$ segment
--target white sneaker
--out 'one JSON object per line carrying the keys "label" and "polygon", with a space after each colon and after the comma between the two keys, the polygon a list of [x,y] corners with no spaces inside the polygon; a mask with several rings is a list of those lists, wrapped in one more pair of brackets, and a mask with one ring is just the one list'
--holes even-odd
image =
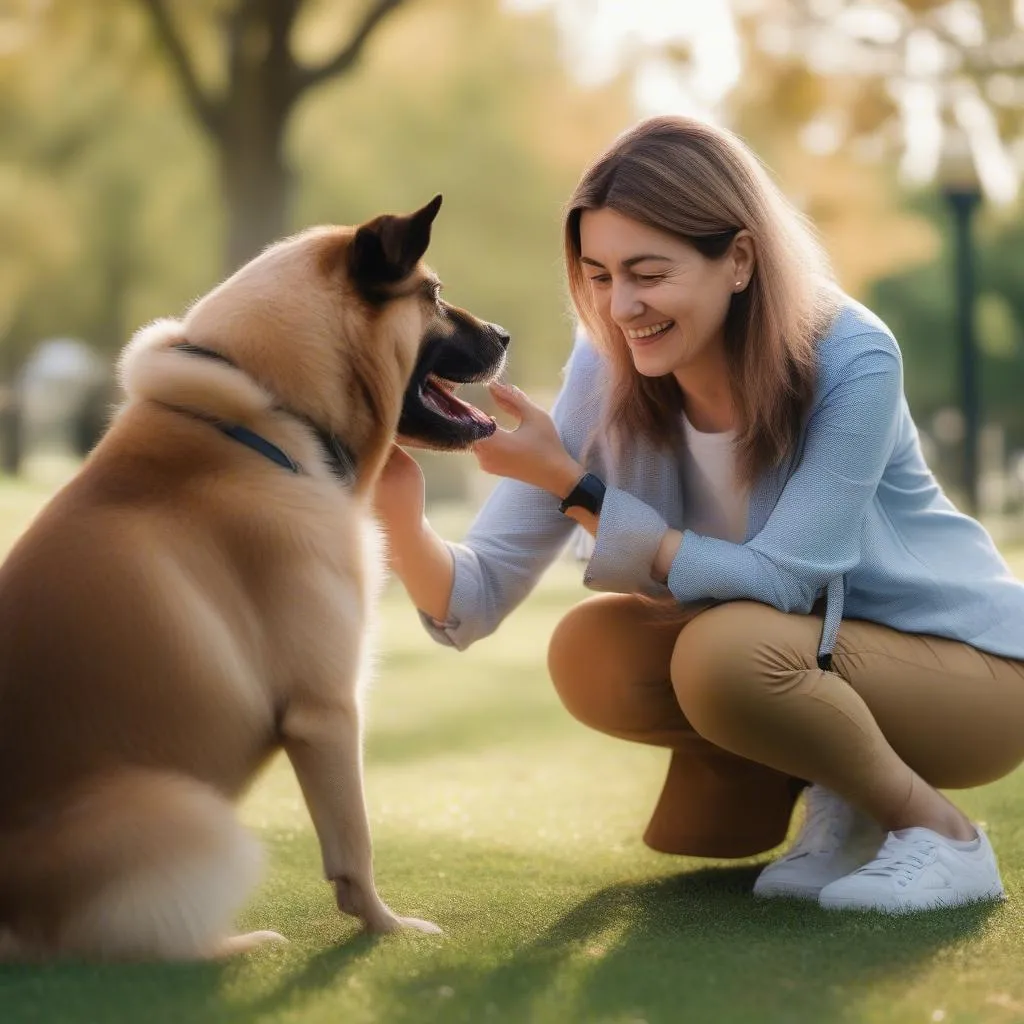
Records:
{"label": "white sneaker", "polygon": [[818,900],[822,907],[832,909],[874,910],[891,913],[904,913],[957,906],[974,902],[1004,899],[1004,891],[993,850],[984,832],[978,828],[978,838],[970,842],[953,841],[927,828],[915,827],[890,833],[873,861],[822,889]]}
{"label": "white sneaker", "polygon": [[806,816],[800,833],[787,853],[763,869],[753,887],[754,896],[765,898],[783,897],[816,900],[823,887],[871,860],[877,853],[886,835],[877,823],[851,806],[834,793],[818,785],[811,785],[805,795]]}

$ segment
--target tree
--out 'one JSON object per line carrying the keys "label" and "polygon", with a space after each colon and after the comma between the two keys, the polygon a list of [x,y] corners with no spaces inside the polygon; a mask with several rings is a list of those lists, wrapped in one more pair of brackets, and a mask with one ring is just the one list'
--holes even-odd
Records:
{"label": "tree", "polygon": [[221,197],[227,220],[223,265],[227,272],[235,269],[271,241],[285,233],[293,176],[284,153],[284,138],[290,117],[304,95],[325,82],[352,71],[374,31],[406,0],[373,0],[357,21],[346,42],[330,56],[316,65],[303,64],[295,55],[292,38],[303,9],[314,6],[309,0],[236,0],[218,14],[224,49],[219,61],[224,85],[220,90],[202,83],[197,54],[189,49],[184,32],[171,16],[167,0],[138,0],[148,12],[193,116],[215,148]]}
{"label": "tree", "polygon": [[[283,147],[295,181],[283,232],[318,223],[355,223],[382,212],[412,209],[440,190],[446,197],[428,258],[443,277],[450,298],[514,333],[510,375],[546,401],[569,352],[572,328],[561,263],[560,208],[587,160],[634,117],[625,81],[581,90],[571,80],[561,59],[556,30],[547,12],[511,16],[497,0],[435,0],[411,5],[388,25],[386,43],[366,51],[358,76],[336,77],[307,93],[290,118]],[[23,32],[0,64],[0,147],[8,160],[0,170],[0,233],[10,245],[0,248],[0,385],[15,381],[23,359],[43,338],[81,338],[111,359],[137,327],[157,316],[178,315],[219,280],[226,217],[219,201],[217,156],[187,104],[141,0],[105,0],[103,6],[60,0],[42,4],[24,0]],[[209,19],[214,0],[177,0],[169,6],[206,90],[215,90],[221,42]],[[335,2],[307,0],[291,41],[306,66],[337,52],[344,27],[338,25]]]}
{"label": "tree", "polygon": [[[789,70],[802,125],[820,140],[828,138],[833,149],[852,147],[867,152],[898,153],[906,179],[922,185],[936,175],[946,130],[953,126],[965,133],[985,189],[994,200],[1011,201],[1018,193],[1012,150],[1024,143],[1024,111],[1019,98],[1024,85],[1024,23],[1017,0],[750,0],[744,5],[747,36],[761,52]],[[757,85],[747,74],[749,88]]]}

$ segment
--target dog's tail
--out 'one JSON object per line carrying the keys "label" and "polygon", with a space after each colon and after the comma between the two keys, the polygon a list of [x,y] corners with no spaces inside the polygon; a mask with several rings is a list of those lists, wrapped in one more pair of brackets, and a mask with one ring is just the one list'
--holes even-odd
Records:
{"label": "dog's tail", "polygon": [[227,363],[185,355],[175,349],[175,344],[186,340],[183,325],[178,321],[166,318],[157,320],[138,330],[118,359],[118,378],[129,400],[153,400],[176,407],[198,410],[232,421],[247,423],[275,408],[275,398],[247,374]]}
{"label": "dog's tail", "polygon": [[193,779],[169,773],[133,768],[106,775],[83,788],[56,813],[14,833],[0,834],[0,959],[30,959],[69,956],[97,959],[201,959],[255,945],[230,939],[231,921],[259,877],[262,854],[254,838],[240,826],[229,802],[212,788]]}

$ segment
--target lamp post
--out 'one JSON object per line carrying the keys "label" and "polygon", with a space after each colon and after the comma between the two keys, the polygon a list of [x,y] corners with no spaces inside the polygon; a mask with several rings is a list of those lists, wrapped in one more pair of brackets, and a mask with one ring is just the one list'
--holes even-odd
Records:
{"label": "lamp post", "polygon": [[956,316],[963,424],[963,492],[966,509],[972,516],[979,512],[979,461],[980,405],[978,359],[974,320],[976,290],[974,273],[973,218],[982,196],[969,143],[963,130],[957,126],[948,130],[940,170],[940,180],[942,191],[951,209],[954,233],[954,263]]}

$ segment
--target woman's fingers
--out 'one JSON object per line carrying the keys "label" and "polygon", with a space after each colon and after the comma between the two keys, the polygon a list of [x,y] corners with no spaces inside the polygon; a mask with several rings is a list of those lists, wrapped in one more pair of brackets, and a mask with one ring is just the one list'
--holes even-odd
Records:
{"label": "woman's fingers", "polygon": [[532,410],[536,408],[526,394],[514,386],[496,383],[492,383],[489,388],[490,393],[500,408],[522,420],[526,419]]}

